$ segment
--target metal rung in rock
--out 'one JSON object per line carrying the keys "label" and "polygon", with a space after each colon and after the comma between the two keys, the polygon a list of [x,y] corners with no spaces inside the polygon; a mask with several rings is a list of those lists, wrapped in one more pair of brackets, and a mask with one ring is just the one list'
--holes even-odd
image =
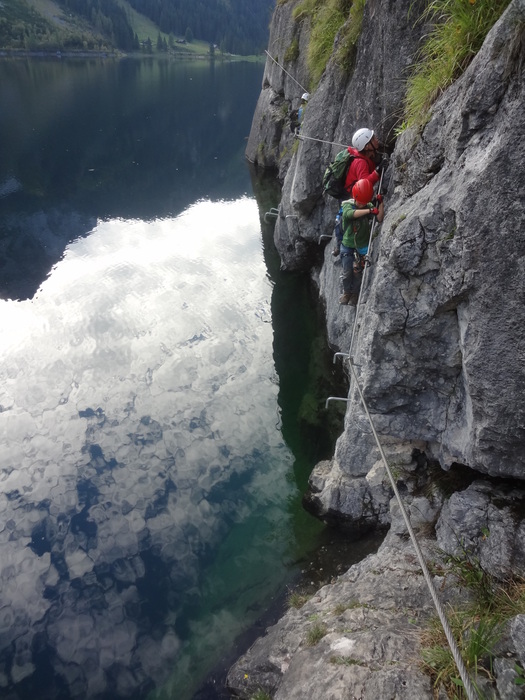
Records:
{"label": "metal rung in rock", "polygon": [[267,212],[266,212],[264,216],[264,220],[268,223],[268,218],[272,218],[273,219],[277,218],[279,214],[279,210],[276,208],[272,208]]}
{"label": "metal rung in rock", "polygon": [[328,408],[328,405],[330,401],[341,401],[348,402],[349,400],[348,398],[336,397],[330,396],[332,397],[328,397],[325,403],[325,408]]}

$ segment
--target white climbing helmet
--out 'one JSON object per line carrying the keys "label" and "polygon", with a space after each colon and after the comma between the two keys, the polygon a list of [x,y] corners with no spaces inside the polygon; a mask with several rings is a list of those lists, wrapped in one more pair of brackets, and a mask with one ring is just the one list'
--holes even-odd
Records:
{"label": "white climbing helmet", "polygon": [[374,136],[374,131],[367,128],[362,128],[355,132],[352,138],[352,146],[358,151],[362,151]]}
{"label": "white climbing helmet", "polygon": [[310,95],[308,92],[306,92],[301,96],[301,100],[308,102]]}

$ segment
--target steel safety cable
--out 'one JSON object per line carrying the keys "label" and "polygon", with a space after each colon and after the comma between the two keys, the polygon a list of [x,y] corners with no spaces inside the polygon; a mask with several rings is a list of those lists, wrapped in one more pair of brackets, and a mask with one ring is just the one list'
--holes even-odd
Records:
{"label": "steel safety cable", "polygon": [[[352,355],[353,343],[356,330],[358,326],[357,322],[361,305],[358,300],[354,321],[348,356],[351,372],[362,404],[391,484],[403,518],[414,547],[420,565],[450,648],[466,692],[468,700],[477,700],[477,695],[474,690],[471,680],[462,658],[460,652],[431,578],[422,552],[402,501],[395,481],[378,436],[357,376]],[[377,220],[374,216],[374,221],[370,233],[367,256],[369,255],[373,236]],[[363,288],[369,263],[367,261],[363,275],[361,289]],[[382,183],[384,171],[382,170],[378,191],[381,192]]]}
{"label": "steel safety cable", "polygon": [[[299,134],[297,130],[294,133],[295,137],[301,140],[310,140],[318,142],[336,146],[340,146],[343,148],[348,148],[348,145],[315,138],[313,137],[304,136],[303,134]],[[277,60],[266,50],[265,51],[266,55],[287,75],[299,86],[304,93],[308,92],[307,89],[302,86]]]}
{"label": "steel safety cable", "polygon": [[309,140],[334,146],[338,146],[344,148],[349,148],[351,147],[347,144],[325,140],[318,138],[302,135],[304,134],[295,133],[295,136],[300,140]]}
{"label": "steel safety cable", "polygon": [[335,146],[339,146],[343,148],[349,148],[348,144],[339,143],[308,136],[301,134],[296,130],[294,133],[295,137],[300,140],[309,140],[317,142]]}
{"label": "steel safety cable", "polygon": [[475,692],[470,678],[458,648],[453,634],[440,601],[415,534],[401,499],[401,497],[373,423],[366,401],[359,383],[352,358],[350,357],[349,362],[353,378],[382,459],[403,517],[406,526],[416,552],[417,557],[444,631],[467,695],[469,700],[477,700],[478,696]]}
{"label": "steel safety cable", "polygon": [[308,92],[287,70],[274,58],[271,55],[266,49],[265,52],[269,58],[275,62],[283,71],[285,73],[304,91],[302,92]]}
{"label": "steel safety cable", "polygon": [[[349,357],[353,356],[352,355],[353,343],[357,327],[358,327],[358,319],[362,305],[361,298],[361,294],[365,285],[366,277],[370,264],[368,259],[365,263],[365,267],[361,284],[360,293],[357,302],[349,350]],[[369,258],[373,236],[377,222],[377,217],[374,215],[374,220],[370,231],[367,254],[367,258]],[[378,193],[381,193],[382,184],[383,180],[384,170],[381,170],[381,175],[378,189]]]}

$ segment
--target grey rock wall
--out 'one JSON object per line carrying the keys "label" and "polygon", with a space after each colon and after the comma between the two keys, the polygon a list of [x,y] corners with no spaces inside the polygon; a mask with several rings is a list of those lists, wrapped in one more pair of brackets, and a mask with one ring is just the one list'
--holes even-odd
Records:
{"label": "grey rock wall", "polygon": [[[261,167],[277,169],[283,179],[289,166],[294,140],[293,131],[290,127],[290,113],[299,107],[301,95],[309,89],[309,78],[306,59],[310,27],[309,20],[295,21],[292,16],[294,9],[300,4],[300,0],[293,0],[277,5],[271,24],[267,57],[261,91],[255,111],[253,121],[246,148],[246,158]],[[293,52],[294,42],[297,48]]]}
{"label": "grey rock wall", "polygon": [[[358,375],[382,440],[396,443],[407,461],[414,448],[439,461],[444,469],[457,462],[492,476],[523,478],[525,471],[525,342],[524,267],[525,251],[522,164],[525,159],[522,80],[524,1],[514,0],[487,38],[483,48],[461,78],[434,105],[431,118],[422,131],[405,131],[396,141],[385,182],[388,186],[385,219],[374,241],[362,297],[359,326],[354,329],[355,309],[339,305],[341,267],[328,242],[338,204],[320,194],[322,173],[328,161],[358,126],[372,125],[385,141],[393,144],[393,125],[401,107],[407,70],[417,51],[424,28],[416,13],[422,6],[408,2],[390,3],[387,15],[376,2],[367,3],[353,72],[346,77],[334,57],[310,100],[296,151],[287,165],[274,238],[285,269],[311,269],[326,309],[327,335],[332,346],[347,353],[354,334],[352,353],[358,365]],[[374,522],[386,524],[389,491],[382,486],[372,486],[367,476],[379,457],[354,386],[350,388],[345,428],[337,445],[330,471],[321,465],[311,478],[310,507],[323,517],[339,511],[344,521],[355,520],[357,529]],[[284,100],[292,82],[274,62],[267,69],[260,104],[280,90]],[[272,30],[272,41],[285,46],[295,26],[288,9],[277,9],[278,23]],[[251,139],[261,138],[263,128],[256,113]]]}
{"label": "grey rock wall", "polygon": [[[494,477],[525,478],[525,276],[525,249],[522,165],[524,161],[525,125],[521,106],[524,100],[522,75],[524,2],[514,2],[487,38],[483,48],[462,77],[441,97],[421,134],[406,132],[399,138],[392,158],[392,189],[387,198],[385,218],[380,235],[374,242],[373,263],[363,297],[366,301],[353,349],[359,380],[381,439],[405,441],[407,455],[416,443],[429,456],[436,458],[445,469],[457,462]],[[378,459],[359,398],[351,386],[344,433],[338,441],[331,473],[320,490],[313,475],[312,482],[321,515],[336,498],[346,512],[351,506],[344,494],[364,487],[379,516],[384,494],[372,494],[365,477]],[[350,328],[355,317],[352,308],[335,309],[333,275],[327,252],[320,282],[331,313],[344,314]],[[368,518],[369,506],[359,516]]]}
{"label": "grey rock wall", "polygon": [[[340,66],[334,54],[318,86],[312,92],[301,131],[304,138],[297,143],[287,124],[286,109],[296,107],[302,90],[272,59],[267,59],[261,94],[256,109],[246,152],[248,159],[263,167],[272,167],[278,170],[283,187],[280,215],[276,223],[275,240],[285,270],[304,270],[318,264],[320,236],[331,234],[338,205],[335,199],[323,199],[321,182],[324,169],[337,152],[350,143],[352,135],[358,127],[371,125],[388,144],[392,142],[394,125],[400,110],[408,67],[413,62],[425,25],[417,21],[424,3],[419,0],[389,0],[386,6],[377,0],[366,2],[362,30],[357,49],[354,70],[351,65]],[[291,17],[297,1],[277,5],[271,27],[269,51],[302,86],[310,88],[310,79],[305,59],[310,27],[307,21],[297,22]],[[294,36],[298,37],[300,52],[298,61],[283,64],[282,59]],[[335,49],[340,41],[336,36]]]}
{"label": "grey rock wall", "polygon": [[[228,675],[228,685],[239,697],[249,699],[261,687],[275,700],[308,700],[355,698],[375,700],[379,698],[414,698],[431,700],[433,696],[430,678],[422,673],[412,661],[420,653],[420,642],[415,632],[414,620],[428,619],[429,596],[418,570],[417,561],[407,545],[398,539],[352,568],[335,582],[324,587],[300,609],[292,609],[235,664]],[[313,632],[319,630],[322,638],[314,643]],[[389,573],[388,579],[382,576],[386,566]]]}

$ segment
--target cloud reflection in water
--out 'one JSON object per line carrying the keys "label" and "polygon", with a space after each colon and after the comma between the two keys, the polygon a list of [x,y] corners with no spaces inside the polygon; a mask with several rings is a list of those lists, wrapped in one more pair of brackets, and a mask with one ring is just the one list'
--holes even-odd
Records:
{"label": "cloud reflection in water", "polygon": [[[236,524],[246,522],[246,536],[271,541],[266,552],[259,550],[261,570],[278,564],[286,546],[282,523],[293,487],[286,478],[292,459],[279,430],[276,376],[272,358],[271,290],[262,255],[257,207],[253,199],[243,198],[234,202],[198,202],[177,218],[148,221],[102,220],[89,236],[72,243],[32,301],[1,301],[0,437],[0,578],[0,689],[15,688],[19,697],[30,697],[37,687],[41,697],[51,697],[64,687],[71,697],[138,697],[165,680],[190,632],[187,610],[220,606],[220,596],[232,596],[232,585],[247,586],[246,582],[217,581],[214,605],[201,598],[215,594],[201,577]],[[255,589],[262,584],[249,562],[240,562]]]}

